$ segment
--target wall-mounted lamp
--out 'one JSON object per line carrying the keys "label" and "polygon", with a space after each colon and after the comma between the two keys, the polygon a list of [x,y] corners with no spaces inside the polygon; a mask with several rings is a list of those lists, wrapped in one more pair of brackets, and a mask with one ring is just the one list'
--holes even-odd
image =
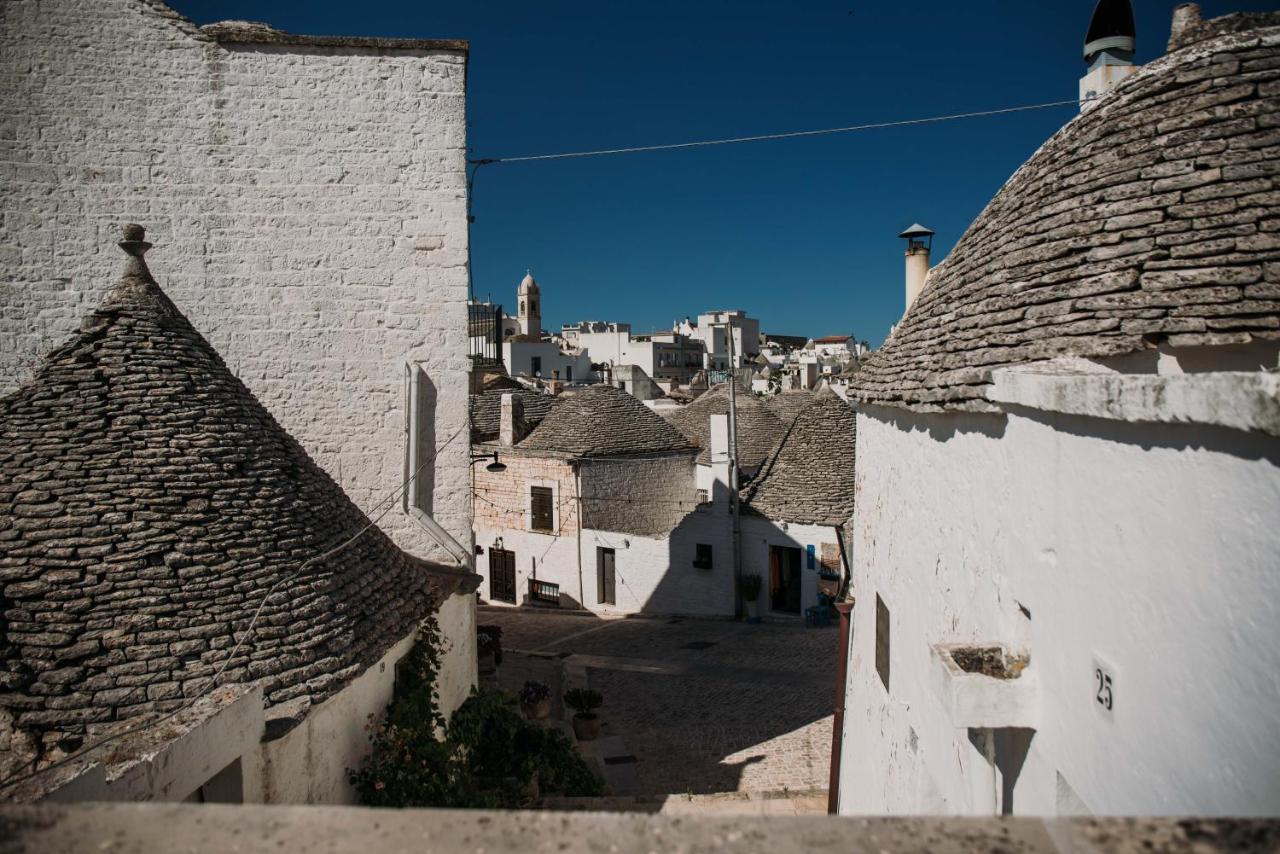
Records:
{"label": "wall-mounted lamp", "polygon": [[496,537],[494,543],[492,547],[493,550],[502,551],[504,548],[503,537]]}
{"label": "wall-mounted lamp", "polygon": [[471,460],[472,464],[486,460],[492,460],[489,464],[485,466],[486,471],[497,473],[505,471],[508,467],[499,461],[498,456],[498,452],[494,451],[492,454],[472,455]]}

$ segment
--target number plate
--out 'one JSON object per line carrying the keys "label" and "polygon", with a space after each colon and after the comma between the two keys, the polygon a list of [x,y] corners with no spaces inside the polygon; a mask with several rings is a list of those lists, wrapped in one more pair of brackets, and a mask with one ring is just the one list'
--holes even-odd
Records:
{"label": "number plate", "polygon": [[1114,718],[1114,711],[1117,700],[1116,691],[1116,668],[1094,654],[1093,661],[1091,688],[1094,708],[1109,720]]}

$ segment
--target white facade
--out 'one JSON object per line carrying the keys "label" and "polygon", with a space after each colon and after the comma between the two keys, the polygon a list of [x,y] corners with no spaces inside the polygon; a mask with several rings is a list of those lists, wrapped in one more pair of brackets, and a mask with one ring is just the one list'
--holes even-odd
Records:
{"label": "white facade", "polygon": [[613,328],[597,331],[579,331],[572,334],[578,345],[588,352],[595,363],[615,366],[635,365],[655,380],[673,380],[684,384],[704,365],[705,349],[701,340],[677,333],[657,333],[633,337],[627,324],[608,324]]}
{"label": "white facade", "polygon": [[[1032,367],[997,372],[994,398],[1009,408],[1009,415],[927,415],[863,405],[857,419],[858,507],[852,534],[854,612],[839,793],[842,814],[995,814],[1275,815],[1280,807],[1280,557],[1280,428],[1276,415],[1280,380],[1264,371],[1156,376]],[[996,644],[1029,657],[1029,667],[1013,681],[948,671],[939,644]],[[887,688],[877,669],[877,652],[889,663]]]}
{"label": "white facade", "polygon": [[[692,454],[678,454],[649,459],[601,459],[573,462],[500,449],[506,472],[476,471],[476,542],[486,553],[477,558],[481,598],[493,604],[527,605],[530,578],[558,585],[561,606],[609,614],[644,613],[730,615],[734,613],[733,570],[730,547],[731,526],[723,494],[718,505],[697,503]],[[512,553],[515,574],[513,602],[494,595],[493,548]],[[535,530],[531,487],[550,489],[553,512],[549,529]],[[612,603],[601,586],[602,550],[613,550],[614,579]],[[695,566],[699,544],[710,548],[711,566]],[[578,504],[585,505],[586,525],[579,525]]]}
{"label": "white facade", "polygon": [[[742,367],[760,352],[760,334],[759,321],[749,317],[742,310],[721,310],[700,314],[695,325],[687,319],[674,324],[673,331],[702,340],[706,350],[704,367],[709,370],[725,370]],[[726,329],[732,329],[734,358],[731,366],[729,358],[729,345]]]}
{"label": "white facade", "polygon": [[552,379],[556,371],[561,380],[567,382],[589,382],[592,378],[591,360],[587,352],[580,350],[576,352],[564,352],[555,342],[541,342],[509,340],[502,344],[503,362],[509,374],[516,376],[539,377],[545,380]]}
{"label": "white facade", "polygon": [[[744,576],[757,574],[761,579],[761,593],[758,600],[759,612],[762,617],[778,619],[801,619],[806,609],[819,605],[819,589],[823,587],[829,596],[839,591],[839,581],[835,578],[823,582],[823,572],[834,577],[846,571],[839,545],[839,532],[835,527],[774,521],[744,513],[741,523],[742,571]],[[788,549],[800,552],[799,599],[786,596],[784,589],[776,596],[770,595],[779,584],[784,588],[788,580],[771,578],[771,553],[781,549]]]}
{"label": "white facade", "polygon": [[856,353],[857,346],[855,340],[846,336],[834,340],[830,338],[816,339],[814,343],[814,351],[817,356],[822,357],[827,356],[847,358]]}

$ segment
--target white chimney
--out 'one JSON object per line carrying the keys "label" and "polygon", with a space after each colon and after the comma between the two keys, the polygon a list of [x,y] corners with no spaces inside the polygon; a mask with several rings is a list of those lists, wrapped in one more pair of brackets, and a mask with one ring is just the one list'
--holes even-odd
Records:
{"label": "white chimney", "polygon": [[900,233],[899,237],[908,240],[905,256],[905,303],[904,316],[924,288],[928,272],[933,231],[917,223]]}
{"label": "white chimney", "polygon": [[710,444],[711,472],[710,497],[714,510],[728,512],[729,508],[730,472],[729,436],[728,414],[711,414],[710,419]]}
{"label": "white chimney", "polygon": [[[1086,111],[1096,105],[1099,99],[1136,71],[1133,59],[1136,46],[1136,32],[1130,0],[1098,0],[1086,36],[1083,55],[1089,69],[1079,84],[1080,111]],[[1178,14],[1183,7],[1175,11],[1174,26],[1178,26]]]}
{"label": "white chimney", "polygon": [[509,447],[514,445],[523,438],[524,421],[523,416],[523,400],[513,393],[504,393],[501,398],[500,405],[500,421],[499,442],[501,446]]}

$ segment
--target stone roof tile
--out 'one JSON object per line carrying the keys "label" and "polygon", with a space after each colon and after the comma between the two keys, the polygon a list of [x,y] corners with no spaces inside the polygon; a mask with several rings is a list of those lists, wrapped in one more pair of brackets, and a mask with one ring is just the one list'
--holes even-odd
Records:
{"label": "stone roof tile", "polygon": [[885,346],[864,360],[850,387],[854,400],[921,410],[991,410],[985,397],[994,368],[1066,355],[1099,358],[1141,351],[1165,342],[1185,346],[1280,338],[1280,30],[1280,12],[1209,24],[1206,32],[1226,33],[1163,57],[1141,69],[1091,109],[1072,120],[1011,177],[942,263],[930,272],[925,288]]}
{"label": "stone roof tile", "polygon": [[[234,375],[154,281],[142,260],[142,228],[132,226],[121,246],[133,255],[125,274],[72,338],[48,355],[30,382],[0,400],[0,664],[0,709],[42,740],[154,711],[168,711],[202,692],[260,605],[264,605],[253,629],[221,677],[226,684],[261,680],[269,706],[300,698],[322,701],[380,658],[449,593],[475,576],[412,558],[394,545],[345,495]],[[360,533],[340,555],[301,568]]]}
{"label": "stone roof tile", "polygon": [[596,385],[563,394],[538,427],[517,446],[521,449],[557,453],[577,457],[614,456],[694,450],[676,429],[634,397],[623,390],[607,385]]}
{"label": "stone roof tile", "polygon": [[[752,469],[761,465],[785,432],[785,425],[768,407],[762,398],[757,397],[740,383],[737,395],[737,449],[740,468]],[[729,410],[728,383],[722,383],[685,406],[662,413],[692,444],[700,449],[696,462],[710,465],[710,416],[714,414],[727,414]]]}
{"label": "stone roof tile", "polygon": [[751,484],[743,492],[744,508],[775,521],[836,526],[848,522],[854,509],[855,433],[855,413],[852,407],[829,389],[824,388],[801,413]]}
{"label": "stone roof tile", "polygon": [[504,394],[513,394],[521,400],[523,407],[523,416],[526,428],[530,429],[537,426],[554,407],[559,398],[542,392],[526,389],[513,390],[509,388],[498,388],[470,395],[471,433],[473,442],[484,442],[496,440],[499,436],[501,416],[501,399]]}

